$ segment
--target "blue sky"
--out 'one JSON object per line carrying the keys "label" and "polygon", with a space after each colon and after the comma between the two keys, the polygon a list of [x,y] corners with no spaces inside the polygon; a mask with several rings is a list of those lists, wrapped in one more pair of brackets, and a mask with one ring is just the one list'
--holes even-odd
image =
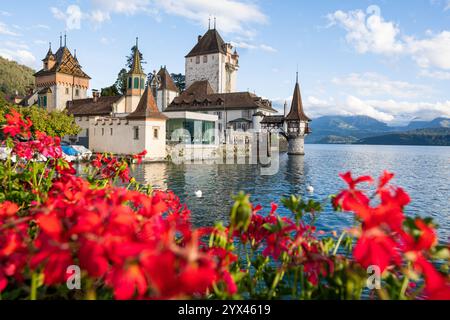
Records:
{"label": "blue sky", "polygon": [[24,63],[38,70],[51,40],[54,49],[58,48],[60,32],[67,31],[68,48],[77,50],[78,58],[84,69],[92,78],[91,87],[97,89],[113,84],[137,35],[140,39],[140,48],[147,63],[144,67],[147,72],[166,64],[170,72],[184,72],[184,56],[194,46],[198,34],[203,34],[207,28],[209,16],[217,16],[217,28],[227,42],[231,42],[238,47],[241,68],[238,75],[238,90],[248,90],[273,100],[276,106],[281,106],[284,100],[290,100],[295,80],[295,73],[298,66],[304,104],[308,114],[314,117],[329,114],[357,114],[368,115],[391,124],[403,123],[415,118],[430,119],[439,116],[450,116],[450,0],[381,0],[377,1],[355,0],[338,1],[332,0],[307,1],[269,0],[77,0],[33,1],[3,1],[0,11],[0,55]]}

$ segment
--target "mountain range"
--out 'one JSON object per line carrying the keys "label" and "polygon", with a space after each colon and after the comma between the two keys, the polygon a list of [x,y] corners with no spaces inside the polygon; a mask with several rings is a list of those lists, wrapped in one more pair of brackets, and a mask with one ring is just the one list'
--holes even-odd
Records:
{"label": "mountain range", "polygon": [[389,126],[385,123],[367,116],[325,116],[314,119],[311,123],[312,134],[306,138],[306,143],[357,144],[392,144],[415,145],[450,145],[450,118],[439,117],[430,121],[418,120],[414,120],[405,126]]}

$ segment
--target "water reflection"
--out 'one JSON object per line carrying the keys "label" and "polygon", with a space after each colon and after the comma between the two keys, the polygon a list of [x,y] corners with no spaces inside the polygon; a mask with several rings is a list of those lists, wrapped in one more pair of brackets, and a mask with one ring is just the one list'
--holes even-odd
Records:
{"label": "water reflection", "polygon": [[[306,156],[289,157],[285,154],[280,155],[279,173],[271,176],[262,176],[258,166],[245,164],[176,165],[160,163],[156,164],[147,164],[136,167],[134,175],[139,181],[148,183],[160,188],[173,190],[191,210],[194,224],[198,226],[210,225],[217,221],[226,220],[232,203],[231,196],[241,190],[251,194],[253,202],[262,204],[267,209],[272,201],[279,202],[280,197],[295,194],[318,200],[325,200],[331,194],[336,194],[345,184],[338,178],[338,174],[350,170],[356,175],[369,174],[376,177],[385,169],[396,173],[394,183],[405,188],[414,201],[407,208],[407,214],[412,215],[432,216],[442,228],[439,232],[440,239],[447,240],[450,234],[450,210],[448,203],[450,192],[450,147],[418,147],[307,145]],[[352,223],[351,215],[343,213],[335,214],[329,204],[318,221],[319,227],[332,230],[345,227]],[[202,190],[204,198],[195,198],[195,190]],[[315,190],[314,194],[307,193],[305,188],[311,184]],[[281,214],[289,214],[285,209],[281,208]]]}
{"label": "water reflection", "polygon": [[154,188],[164,190],[168,189],[167,182],[167,163],[153,163],[151,166],[147,165],[142,166],[140,170],[140,179],[141,179]]}

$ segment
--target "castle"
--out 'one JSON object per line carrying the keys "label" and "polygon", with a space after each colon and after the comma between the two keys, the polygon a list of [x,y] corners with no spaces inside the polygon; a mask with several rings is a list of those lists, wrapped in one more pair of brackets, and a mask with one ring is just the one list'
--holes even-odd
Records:
{"label": "castle", "polygon": [[142,66],[137,37],[134,48],[132,64],[127,74],[127,89],[125,95],[113,96],[101,96],[97,90],[92,90],[92,97],[87,97],[90,77],[84,72],[76,56],[72,54],[66,45],[66,37],[60,37],[60,47],[54,54],[50,47],[43,61],[43,68],[35,74],[35,91],[24,99],[23,105],[36,103],[47,110],[65,110],[75,118],[75,122],[83,130],[76,136],[66,138],[71,142],[85,145],[94,152],[109,152],[117,154],[135,154],[147,149],[147,160],[160,160],[167,157],[169,146],[182,143],[186,149],[202,148],[202,152],[216,150],[221,143],[236,143],[238,139],[248,138],[246,132],[253,130],[266,132],[277,130],[289,140],[290,154],[304,154],[304,136],[310,133],[308,125],[309,119],[304,113],[299,89],[298,80],[295,88],[291,111],[279,117],[271,102],[252,93],[236,91],[237,75],[239,68],[239,55],[232,45],[224,41],[215,27],[208,29],[204,35],[197,38],[197,42],[185,57],[186,90],[180,92],[165,66],[160,68],[148,83]]}

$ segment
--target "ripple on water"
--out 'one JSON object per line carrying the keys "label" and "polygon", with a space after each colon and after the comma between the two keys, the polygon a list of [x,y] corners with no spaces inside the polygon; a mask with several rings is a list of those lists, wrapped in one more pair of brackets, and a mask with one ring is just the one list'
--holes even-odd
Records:
{"label": "ripple on water", "polygon": [[[241,190],[251,193],[253,203],[260,203],[269,211],[271,202],[279,202],[280,197],[296,194],[318,200],[326,199],[328,195],[336,193],[345,185],[338,177],[339,173],[351,170],[355,174],[369,174],[375,177],[380,175],[384,169],[396,173],[394,183],[405,188],[412,198],[412,202],[406,209],[408,215],[432,216],[440,226],[439,237],[446,242],[450,235],[450,207],[448,206],[450,197],[450,147],[373,146],[333,145],[307,145],[305,157],[289,157],[285,154],[280,155],[279,171],[273,176],[261,176],[259,166],[231,164],[215,165],[176,165],[163,163],[145,164],[136,167],[134,175],[138,181],[148,183],[160,188],[173,190],[192,211],[193,223],[198,226],[212,225],[217,221],[226,221],[232,201],[230,196]],[[327,205],[324,212],[318,220],[318,226],[327,230],[339,230],[352,224],[352,218],[349,214],[333,212],[331,206]],[[315,190],[313,196],[305,191],[307,185],[312,185]],[[203,198],[195,197],[195,190],[202,190]],[[285,209],[280,208],[280,213],[289,214]]]}

